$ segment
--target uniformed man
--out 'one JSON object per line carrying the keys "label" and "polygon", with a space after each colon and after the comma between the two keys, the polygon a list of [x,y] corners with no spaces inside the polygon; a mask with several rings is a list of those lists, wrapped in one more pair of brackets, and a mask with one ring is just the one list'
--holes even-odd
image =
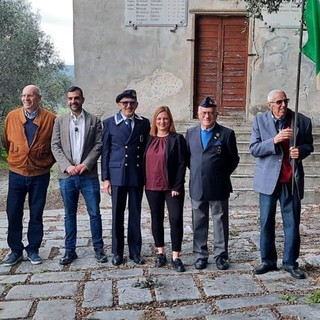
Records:
{"label": "uniformed man", "polygon": [[150,130],[150,124],[149,120],[136,114],[135,111],[138,106],[137,96],[135,90],[130,89],[123,92],[116,97],[116,102],[120,110],[116,115],[103,121],[103,144],[101,160],[102,178],[104,191],[110,195],[112,200],[112,249],[113,257],[112,261],[113,265],[117,266],[123,263],[124,245],[124,213],[128,195],[128,236],[129,258],[133,260],[137,264],[144,264],[141,254],[141,204],[144,184],[142,163],[145,146],[146,138]]}

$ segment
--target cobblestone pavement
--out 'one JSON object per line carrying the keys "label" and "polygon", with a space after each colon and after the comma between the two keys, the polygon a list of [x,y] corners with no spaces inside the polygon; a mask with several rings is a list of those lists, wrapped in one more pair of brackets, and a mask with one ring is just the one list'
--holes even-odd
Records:
{"label": "cobblestone pavement", "polygon": [[[46,211],[44,216],[45,234],[40,254],[44,259],[43,264],[33,266],[26,259],[15,266],[8,268],[0,264],[0,319],[55,319],[171,319],[245,320],[250,319],[320,319],[320,305],[313,302],[320,302],[319,253],[320,232],[319,213],[319,205],[303,206],[301,231],[302,239],[300,265],[308,274],[308,278],[304,280],[296,280],[281,268],[283,237],[280,213],[277,222],[277,238],[280,270],[258,276],[252,275],[252,270],[259,262],[259,231],[257,207],[230,207],[230,269],[226,271],[219,271],[210,256],[208,268],[200,271],[194,268],[194,259],[192,255],[192,236],[190,201],[186,198],[183,251],[182,258],[186,266],[186,273],[178,273],[169,266],[157,269],[154,265],[154,250],[150,227],[150,219],[147,206],[144,202],[142,223],[143,237],[143,254],[147,263],[142,266],[135,265],[128,257],[128,253],[126,248],[127,263],[119,267],[112,266],[110,248],[111,213],[109,199],[102,198],[102,206],[105,246],[110,261],[101,265],[95,261],[90,234],[88,218],[84,208],[79,208],[77,251],[79,258],[68,266],[60,266],[58,262],[63,252],[64,239],[63,210],[54,210]],[[8,252],[6,240],[7,224],[5,212],[0,212],[0,255],[1,261]],[[166,225],[167,256],[170,260],[170,242],[168,225]],[[212,232],[208,243],[212,244]]]}

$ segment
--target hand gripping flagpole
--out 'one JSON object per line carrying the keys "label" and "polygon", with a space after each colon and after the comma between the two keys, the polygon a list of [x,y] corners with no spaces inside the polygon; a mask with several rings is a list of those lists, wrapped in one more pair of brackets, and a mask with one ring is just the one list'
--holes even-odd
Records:
{"label": "hand gripping flagpole", "polygon": [[[294,134],[293,144],[293,148],[296,148],[297,132],[298,111],[299,107],[299,102],[300,82],[301,66],[302,46],[303,38],[304,22],[305,0],[302,0],[301,9],[301,18],[300,25],[299,40],[299,44],[298,65],[297,69],[296,90],[295,111],[294,121],[293,136]],[[292,177],[292,195],[294,194],[295,178],[295,161],[297,161],[293,159],[292,164],[292,168],[293,172]]]}

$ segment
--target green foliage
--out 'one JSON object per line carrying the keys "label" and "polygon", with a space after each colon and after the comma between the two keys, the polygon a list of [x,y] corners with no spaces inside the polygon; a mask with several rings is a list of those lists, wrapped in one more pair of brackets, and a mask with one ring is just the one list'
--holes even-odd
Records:
{"label": "green foliage", "polygon": [[280,298],[281,300],[293,303],[297,302],[297,297],[296,297],[292,295],[287,294],[280,296]]}
{"label": "green foliage", "polygon": [[159,279],[146,278],[145,280],[141,280],[139,279],[131,285],[133,286],[131,287],[138,287],[142,289],[149,288],[155,288],[162,287],[162,284],[157,280]]}
{"label": "green foliage", "polygon": [[6,160],[7,158],[7,153],[5,149],[3,148],[1,148],[1,141],[0,143],[0,170],[6,170],[8,169],[8,165]]}
{"label": "green foliage", "polygon": [[[266,9],[268,13],[277,12],[278,12],[281,3],[286,2],[288,2],[284,0],[243,0],[246,4],[246,8],[249,16],[255,18],[263,20],[262,19],[262,13],[261,13],[263,9]],[[293,0],[291,1],[300,5],[301,1]]]}
{"label": "green foliage", "polygon": [[320,303],[320,291],[316,290],[315,290],[312,295],[307,297],[306,299],[307,303]]}
{"label": "green foliage", "polygon": [[31,7],[28,0],[0,0],[0,108],[0,124],[8,112],[20,104],[20,94],[23,88],[29,84],[34,84],[41,88],[43,96],[43,104],[48,106],[52,109],[64,105],[65,93],[67,89],[71,84],[72,80],[63,73],[65,67],[63,63],[59,58],[54,49],[54,45],[46,34],[40,30],[40,16],[32,12]]}

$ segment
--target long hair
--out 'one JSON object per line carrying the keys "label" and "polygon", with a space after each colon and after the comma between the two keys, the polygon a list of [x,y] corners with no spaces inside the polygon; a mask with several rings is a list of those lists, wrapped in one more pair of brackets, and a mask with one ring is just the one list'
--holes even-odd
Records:
{"label": "long hair", "polygon": [[170,120],[169,133],[176,133],[176,130],[174,124],[173,118],[170,110],[169,107],[165,106],[159,106],[155,111],[153,115],[150,132],[150,135],[153,137],[157,136],[157,132],[158,130],[156,124],[156,120],[159,114],[163,112],[166,112]]}

